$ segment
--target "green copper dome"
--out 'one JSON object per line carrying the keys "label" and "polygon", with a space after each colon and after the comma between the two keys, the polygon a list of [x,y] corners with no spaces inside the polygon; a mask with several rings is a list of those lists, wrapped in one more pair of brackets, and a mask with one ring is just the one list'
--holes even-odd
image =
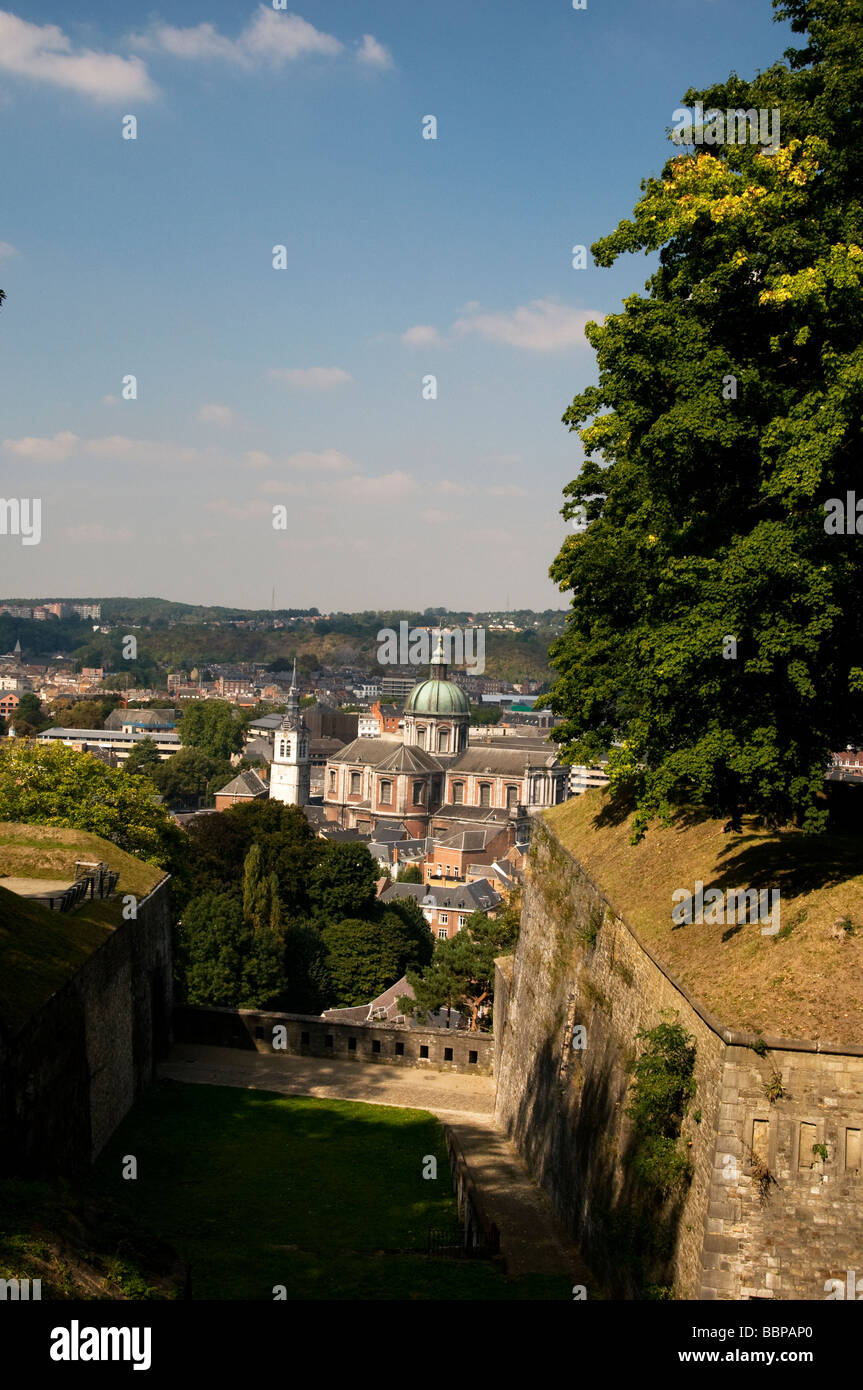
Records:
{"label": "green copper dome", "polygon": [[469,715],[470,711],[469,701],[459,686],[450,680],[429,678],[417,684],[408,696],[404,714],[435,716]]}

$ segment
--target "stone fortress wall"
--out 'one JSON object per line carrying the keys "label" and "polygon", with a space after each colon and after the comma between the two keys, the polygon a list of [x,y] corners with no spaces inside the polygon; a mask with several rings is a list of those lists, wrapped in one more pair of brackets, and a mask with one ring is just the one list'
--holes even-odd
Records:
{"label": "stone fortress wall", "polygon": [[[627,1174],[625,1159],[631,1127],[625,1113],[638,1031],[676,1020],[696,1039],[695,1091],[680,1143],[689,1147],[694,1172],[675,1222],[673,1265],[675,1296],[690,1299],[824,1299],[826,1281],[863,1269],[863,1048],[825,1046],[801,1039],[764,1038],[766,1056],[752,1050],[755,1036],[726,1028],[691,997],[639,940],[545,823],[536,823],[517,954],[498,963],[495,998],[496,1122],[508,1132],[602,1283],[619,1297],[636,1296],[625,1269],[616,1267],[614,1234],[626,1220]],[[572,1048],[573,1028],[580,1023],[586,1030],[584,1049]],[[766,1089],[778,1073],[783,1093],[771,1101]],[[812,1146],[826,1145],[826,1162]]]}
{"label": "stone fortress wall", "polygon": [[172,994],[172,927],[167,875],[149,894],[138,901],[136,918],[122,921],[61,988],[40,1007],[17,1034],[0,1040],[0,1174],[31,1178],[83,1169],[95,1158],[155,1072],[157,1061],[166,1054],[170,1041]]}

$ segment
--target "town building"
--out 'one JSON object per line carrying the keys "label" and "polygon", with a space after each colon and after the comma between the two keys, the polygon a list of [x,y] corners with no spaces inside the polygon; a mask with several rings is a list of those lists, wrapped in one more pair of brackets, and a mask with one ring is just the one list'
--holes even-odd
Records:
{"label": "town building", "polygon": [[61,742],[79,751],[90,752],[99,749],[115,753],[122,761],[141,740],[148,738],[155,744],[160,760],[165,761],[182,747],[180,736],[174,732],[147,733],[120,730],[67,728],[54,726],[36,735],[39,742]]}
{"label": "town building", "polygon": [[239,803],[244,803],[260,799],[266,799],[268,795],[268,784],[253,770],[249,769],[240,773],[215,793],[214,799],[216,811],[226,810]]}
{"label": "town building", "polygon": [[275,732],[273,761],[270,770],[269,797],[290,805],[303,806],[309,802],[310,794],[311,762],[308,730],[299,706],[299,693],[296,683],[296,661],[288,698],[287,709],[279,727]]}
{"label": "town building", "polygon": [[404,707],[401,736],[390,733],[373,738],[357,738],[328,760],[323,797],[328,820],[377,836],[380,825],[402,822],[410,838],[445,837],[460,829],[487,826],[506,829],[510,844],[526,842],[529,837],[528,819],[530,812],[566,799],[568,771],[558,760],[553,745],[534,746],[529,739],[473,745],[467,743],[471,709],[466,695],[454,681],[448,679],[439,636],[428,678],[413,685]]}
{"label": "town building", "polygon": [[478,910],[491,917],[504,900],[485,878],[472,883],[447,886],[394,882],[379,895],[381,903],[412,898],[418,903],[434,937],[441,940],[451,938],[464,928],[471,914]]}

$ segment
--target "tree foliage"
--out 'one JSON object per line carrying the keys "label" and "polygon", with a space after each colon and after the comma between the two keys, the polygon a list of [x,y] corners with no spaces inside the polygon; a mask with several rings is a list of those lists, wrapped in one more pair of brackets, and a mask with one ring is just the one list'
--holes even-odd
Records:
{"label": "tree foliage", "polygon": [[0,747],[0,804],[4,820],[77,828],[100,835],[126,851],[163,867],[169,864],[181,836],[167,812],[159,802],[151,782],[142,776],[128,776],[122,769],[110,767],[89,754],[78,752],[60,743],[36,743],[7,739]]}
{"label": "tree foliage", "polygon": [[243,746],[243,732],[245,721],[241,715],[225,702],[213,700],[203,700],[190,703],[184,710],[180,718],[179,733],[183,744],[198,749],[213,759],[227,762],[231,754],[239,753]]}
{"label": "tree foliage", "polygon": [[859,536],[827,534],[824,504],[858,487],[863,413],[863,11],[843,0],[774,0],[774,7],[807,41],[749,83],[738,77],[682,97],[687,108],[780,110],[782,147],[772,155],[756,144],[697,145],[670,158],[659,177],[646,180],[633,216],[591,248],[597,264],[609,267],[622,253],[659,253],[659,265],[641,294],[585,333],[597,354],[600,381],[577,395],[563,417],[587,454],[578,478],[565,488],[564,517],[581,520],[552,565],[551,576],[573,596],[565,633],[550,652],[559,675],[552,694],[570,759],[587,762],[610,748],[611,795],[635,798],[637,836],[652,816],[690,799],[737,822],[744,810],[822,830],[826,816],[819,798],[831,750],[863,737],[863,563]]}
{"label": "tree foliage", "polygon": [[407,979],[414,992],[414,1000],[407,996],[399,1000],[402,1009],[420,1018],[443,1007],[468,1012],[470,1029],[476,1031],[480,1024],[480,1009],[486,1019],[493,1000],[495,958],[512,951],[517,940],[519,925],[519,903],[514,901],[500,910],[496,918],[487,918],[480,910],[471,914],[464,927],[455,936],[436,943],[431,963],[421,972],[407,970]]}

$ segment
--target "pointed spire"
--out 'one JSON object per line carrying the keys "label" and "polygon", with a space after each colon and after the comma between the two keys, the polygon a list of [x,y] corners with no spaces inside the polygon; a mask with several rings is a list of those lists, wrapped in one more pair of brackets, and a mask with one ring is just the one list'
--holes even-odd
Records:
{"label": "pointed spire", "polygon": [[443,643],[443,631],[439,627],[433,630],[436,634],[436,639],[431,658],[430,678],[434,680],[445,680],[447,676],[447,664],[445,657]]}
{"label": "pointed spire", "polygon": [[292,690],[297,688],[296,677],[296,655],[293,662],[293,669],[291,687]]}

